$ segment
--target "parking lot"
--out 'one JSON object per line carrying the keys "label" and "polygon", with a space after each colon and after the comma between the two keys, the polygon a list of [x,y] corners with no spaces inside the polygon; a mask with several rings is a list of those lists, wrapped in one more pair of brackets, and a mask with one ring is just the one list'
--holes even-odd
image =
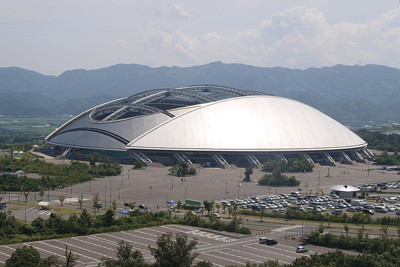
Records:
{"label": "parking lot", "polygon": [[285,232],[293,228],[300,228],[301,226],[283,226],[272,231],[267,238],[273,238],[278,241],[278,245],[268,246],[257,241],[259,237],[214,231],[200,228],[178,225],[165,225],[167,226],[153,227],[130,231],[97,234],[93,235],[33,242],[7,245],[0,246],[0,263],[4,263],[11,255],[17,247],[21,247],[25,245],[31,246],[38,250],[43,258],[53,255],[58,256],[64,260],[65,244],[75,255],[79,256],[78,262],[78,266],[97,266],[102,257],[115,257],[115,253],[119,239],[129,242],[135,250],[141,251],[146,261],[150,263],[155,261],[148,249],[148,245],[155,246],[156,238],[163,233],[170,232],[174,234],[179,233],[186,233],[190,239],[197,238],[198,242],[195,252],[200,253],[195,262],[202,260],[207,260],[211,262],[216,266],[237,265],[244,265],[248,262],[261,263],[270,260],[277,260],[281,263],[289,263],[298,257],[319,253],[323,253],[332,250],[327,248],[312,246],[308,246],[309,251],[304,253],[296,253],[296,248],[299,244],[299,240],[284,239]]}

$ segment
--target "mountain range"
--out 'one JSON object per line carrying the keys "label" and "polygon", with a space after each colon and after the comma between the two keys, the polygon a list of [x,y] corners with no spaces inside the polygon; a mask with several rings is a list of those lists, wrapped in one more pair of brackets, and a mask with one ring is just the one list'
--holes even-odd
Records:
{"label": "mountain range", "polygon": [[383,123],[400,121],[400,69],[376,65],[350,66],[340,65],[302,70],[277,67],[271,68],[237,64],[226,64],[219,61],[204,65],[189,67],[160,67],[154,68],[142,65],[132,64],[120,64],[104,68],[92,70],[84,70],[80,69],[67,71],[58,76],[44,75],[33,71],[15,67],[0,68],[0,114],[8,116],[51,116],[65,114],[77,114],[97,104],[150,89],[169,88],[199,84],[214,84],[228,86],[244,90],[253,90],[290,98],[309,104],[337,120],[348,125],[360,125],[371,122]]}

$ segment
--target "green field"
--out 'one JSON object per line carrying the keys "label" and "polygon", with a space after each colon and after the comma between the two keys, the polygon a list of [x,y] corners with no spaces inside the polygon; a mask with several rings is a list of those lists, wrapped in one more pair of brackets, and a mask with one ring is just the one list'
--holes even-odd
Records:
{"label": "green field", "polygon": [[0,116],[0,148],[4,148],[12,144],[39,144],[43,142],[45,137],[65,122],[71,118],[67,117],[10,117]]}

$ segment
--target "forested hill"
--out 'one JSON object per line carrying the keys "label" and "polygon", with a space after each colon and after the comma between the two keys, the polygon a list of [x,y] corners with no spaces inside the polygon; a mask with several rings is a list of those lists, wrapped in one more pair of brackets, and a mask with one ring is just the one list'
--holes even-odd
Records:
{"label": "forested hill", "polygon": [[346,124],[353,124],[357,122],[382,121],[380,122],[400,121],[400,70],[379,65],[353,66],[338,65],[333,67],[313,68],[302,70],[296,70],[278,67],[274,68],[257,67],[240,64],[226,64],[218,62],[205,65],[190,67],[164,67],[152,68],[147,66],[132,64],[120,64],[105,68],[93,70],[76,70],[68,71],[58,76],[43,75],[39,73],[19,68],[0,68],[0,114],[11,115],[49,115],[70,113],[75,114],[98,103],[150,89],[177,87],[196,84],[212,84],[223,85],[246,90],[255,90],[298,100],[311,105],[334,118]]}

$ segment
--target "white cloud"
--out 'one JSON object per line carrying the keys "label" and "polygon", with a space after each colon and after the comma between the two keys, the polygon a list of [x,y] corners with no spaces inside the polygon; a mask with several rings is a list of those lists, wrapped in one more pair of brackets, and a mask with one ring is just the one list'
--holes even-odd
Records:
{"label": "white cloud", "polygon": [[400,8],[394,10],[362,24],[346,22],[336,23],[329,23],[322,12],[315,8],[295,7],[275,14],[265,20],[261,21],[258,26],[229,35],[216,32],[210,32],[200,36],[195,36],[181,31],[169,32],[158,30],[151,31],[146,39],[146,43],[165,52],[173,52],[183,64],[202,64],[212,61],[221,60],[227,62],[237,62],[265,66],[286,66],[296,68],[305,68],[313,66],[322,66],[338,64],[356,64],[360,61],[367,64],[379,64],[399,67],[400,63],[397,56],[400,52]]}

